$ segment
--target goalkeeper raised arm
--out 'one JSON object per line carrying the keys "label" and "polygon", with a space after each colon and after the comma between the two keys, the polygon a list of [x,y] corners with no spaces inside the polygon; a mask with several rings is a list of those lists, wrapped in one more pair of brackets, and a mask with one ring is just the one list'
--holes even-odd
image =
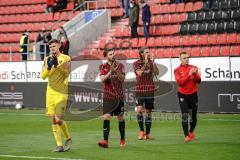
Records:
{"label": "goalkeeper raised arm", "polygon": [[[48,79],[48,82],[46,94],[46,113],[52,120],[52,129],[54,137],[56,141],[57,146],[55,150],[53,151],[59,152],[63,152],[69,150],[71,145],[71,138],[69,134],[67,125],[65,121],[63,120],[68,98],[68,78],[70,71],[70,57],[68,56],[63,54],[59,51],[60,45],[59,41],[55,39],[54,39],[49,42],[50,53],[52,54],[44,59],[44,64],[42,69],[42,73],[41,74],[43,80]],[[62,134],[64,135],[65,141],[64,145],[63,146],[62,138]]]}

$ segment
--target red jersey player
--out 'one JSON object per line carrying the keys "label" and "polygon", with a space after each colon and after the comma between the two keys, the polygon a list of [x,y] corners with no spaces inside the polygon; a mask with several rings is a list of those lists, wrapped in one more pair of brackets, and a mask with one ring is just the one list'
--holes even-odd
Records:
{"label": "red jersey player", "polygon": [[[153,108],[154,110],[154,97],[155,85],[153,81],[154,76],[159,74],[159,71],[156,65],[153,61],[154,60],[150,60],[149,49],[147,48],[141,48],[139,51],[139,57],[141,58],[133,63],[137,82],[136,83],[136,91],[137,107],[136,105],[137,111],[137,119],[140,130],[138,137],[139,140],[146,139],[152,139],[150,135],[151,125],[151,113]],[[143,104],[146,110],[145,124],[146,128],[146,132],[144,134],[144,123],[142,111],[143,106]]]}
{"label": "red jersey player", "polygon": [[[197,117],[198,101],[198,97],[197,93],[198,89],[197,84],[201,82],[201,77],[197,67],[189,64],[189,55],[185,52],[181,52],[179,57],[181,62],[181,65],[174,70],[175,79],[178,86],[178,95],[182,116],[182,127],[184,132],[185,138],[185,142],[189,142],[195,138],[195,136],[193,132],[196,126],[197,122]],[[191,117],[190,126],[190,130],[188,130],[188,117],[189,113]]]}
{"label": "red jersey player", "polygon": [[119,123],[119,131],[121,136],[120,141],[120,146],[123,147],[125,146],[125,121],[123,116],[124,112],[124,104],[123,99],[124,97],[122,85],[124,81],[125,77],[124,68],[123,64],[120,63],[115,60],[114,55],[114,49],[105,49],[104,54],[105,59],[106,58],[107,62],[99,66],[100,74],[100,78],[104,85],[103,106],[103,120],[104,118],[103,125],[103,135],[104,139],[99,142],[98,143],[99,146],[104,148],[108,148],[108,140],[110,129],[110,120],[113,115],[117,116]]}

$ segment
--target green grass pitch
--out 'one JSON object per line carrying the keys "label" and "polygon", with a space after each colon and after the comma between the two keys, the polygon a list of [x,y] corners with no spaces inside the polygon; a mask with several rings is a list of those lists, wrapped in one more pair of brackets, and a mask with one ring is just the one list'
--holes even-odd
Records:
{"label": "green grass pitch", "polygon": [[98,119],[87,121],[68,121],[69,130],[73,140],[72,148],[69,152],[59,153],[51,152],[55,147],[55,142],[51,130],[50,119],[44,115],[44,110],[14,110],[0,109],[0,159],[8,160],[23,159],[43,159],[70,160],[74,159],[87,160],[182,160],[186,160],[190,159],[195,160],[226,160],[224,159],[234,160],[239,159],[240,153],[240,115],[228,114],[198,114],[198,124],[196,130],[196,140],[186,144],[183,143],[183,135],[180,120],[157,120],[153,121],[152,134],[155,139],[151,141],[137,140],[137,134],[138,130],[136,120],[126,120],[126,139],[127,145],[124,149],[119,147],[119,140],[118,123],[114,118],[111,122],[110,141],[110,148],[104,149],[97,146],[96,142],[102,138],[102,120]]}

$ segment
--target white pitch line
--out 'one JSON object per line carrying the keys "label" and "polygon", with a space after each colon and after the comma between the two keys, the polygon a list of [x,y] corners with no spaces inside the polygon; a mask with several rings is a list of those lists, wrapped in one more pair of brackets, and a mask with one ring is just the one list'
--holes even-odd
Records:
{"label": "white pitch line", "polygon": [[200,120],[213,121],[218,121],[231,122],[240,122],[240,119],[198,119]]}
{"label": "white pitch line", "polygon": [[[32,113],[0,113],[0,115],[4,115],[15,116],[45,116],[45,114],[34,113],[30,114]],[[206,118],[198,118],[199,120],[210,121],[224,121],[229,122],[227,121],[232,122],[240,122],[240,119],[220,119]],[[165,121],[173,120],[177,120],[175,119],[169,119],[167,120]],[[176,119],[179,120],[181,119]]]}
{"label": "white pitch line", "polygon": [[23,156],[9,155],[1,155],[0,153],[0,157],[11,158],[15,158],[30,159],[42,159],[57,160],[85,160],[83,159],[75,159],[65,158],[61,158],[47,157],[39,157],[27,156]]}
{"label": "white pitch line", "polygon": [[20,116],[44,116],[44,114],[40,114],[36,113],[37,114],[33,113],[32,114],[28,113],[0,113],[0,115],[12,115],[17,116],[15,115]]}

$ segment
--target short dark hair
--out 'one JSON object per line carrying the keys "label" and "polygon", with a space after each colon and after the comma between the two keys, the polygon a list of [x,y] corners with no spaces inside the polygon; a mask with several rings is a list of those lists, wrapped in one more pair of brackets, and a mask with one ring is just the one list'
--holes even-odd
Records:
{"label": "short dark hair", "polygon": [[111,51],[116,50],[113,48],[104,48],[103,55],[105,57],[106,57],[108,52]]}
{"label": "short dark hair", "polygon": [[139,50],[139,55],[143,54],[145,49],[148,49],[148,47],[141,47]]}
{"label": "short dark hair", "polygon": [[59,44],[60,43],[57,39],[53,39],[49,41],[48,44],[49,45],[51,45],[53,43],[58,43]]}
{"label": "short dark hair", "polygon": [[188,53],[184,51],[182,51],[182,53],[181,51],[179,55],[181,58],[181,55],[184,55]]}

